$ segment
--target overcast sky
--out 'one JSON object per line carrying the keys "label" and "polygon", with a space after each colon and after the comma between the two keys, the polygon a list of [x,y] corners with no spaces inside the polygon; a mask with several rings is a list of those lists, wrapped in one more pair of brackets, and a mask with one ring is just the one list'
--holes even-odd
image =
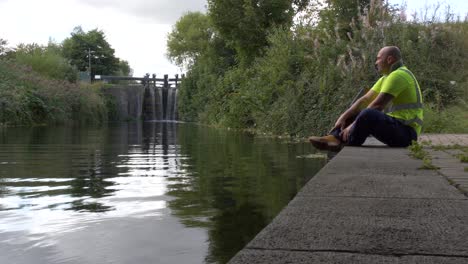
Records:
{"label": "overcast sky", "polygon": [[[85,31],[97,28],[104,31],[108,41],[115,50],[117,57],[129,61],[130,66],[134,69],[134,76],[141,76],[147,73],[155,73],[159,76],[166,74],[172,75],[181,71],[166,59],[166,39],[174,24],[180,16],[189,11],[206,11],[206,0],[50,0],[0,0],[0,38],[6,39],[12,47],[20,43],[30,43],[47,44],[50,37],[58,43],[69,36],[75,26],[81,25]],[[449,0],[445,1],[429,0],[410,0],[407,5],[409,11],[421,11],[425,5],[431,6],[438,2],[444,5],[449,4],[457,12],[464,15],[468,12],[468,0]],[[404,0],[390,0],[390,3],[403,4]]]}

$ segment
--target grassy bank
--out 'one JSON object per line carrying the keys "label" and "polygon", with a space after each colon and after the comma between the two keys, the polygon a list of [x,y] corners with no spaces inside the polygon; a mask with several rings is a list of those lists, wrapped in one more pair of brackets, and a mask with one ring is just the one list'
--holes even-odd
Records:
{"label": "grassy bank", "polygon": [[[176,27],[174,36],[183,39],[183,33],[192,34],[185,40],[186,54],[176,49],[172,52],[174,61],[188,57],[188,72],[179,94],[179,115],[186,120],[236,128],[250,128],[279,135],[306,136],[312,134],[323,134],[331,127],[338,115],[348,107],[356,93],[362,88],[369,88],[379,78],[374,69],[375,56],[382,46],[395,45],[401,48],[405,63],[415,74],[422,88],[426,109],[425,132],[437,132],[466,133],[468,128],[467,122],[468,58],[468,22],[456,20],[444,13],[435,10],[431,20],[421,19],[406,20],[404,11],[387,6],[381,1],[372,1],[348,21],[334,21],[335,13],[332,4],[328,12],[304,11],[319,20],[299,21],[291,25],[275,25],[267,29],[267,43],[256,57],[246,62],[232,39],[224,39],[215,22],[203,32],[214,32],[205,45],[186,45],[186,42],[204,34],[195,35],[192,31]],[[208,12],[208,21],[217,20]],[[197,43],[205,43],[196,38]]]}
{"label": "grassy bank", "polygon": [[425,112],[425,118],[424,133],[461,133],[468,134],[468,106],[466,102],[456,104],[452,106],[448,106],[442,109],[438,109],[437,107],[431,106],[426,107]]}
{"label": "grassy bank", "polygon": [[30,67],[10,59],[0,59],[0,125],[7,126],[49,124],[83,123],[101,123],[107,121],[107,111],[104,100],[99,91],[98,87],[70,82],[65,80],[54,80],[42,75],[35,71]]}

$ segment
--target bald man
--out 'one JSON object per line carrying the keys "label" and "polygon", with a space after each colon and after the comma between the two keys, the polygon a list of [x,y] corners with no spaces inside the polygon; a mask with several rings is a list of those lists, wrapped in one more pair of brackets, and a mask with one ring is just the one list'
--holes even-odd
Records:
{"label": "bald man", "polygon": [[423,119],[423,107],[420,87],[413,73],[404,66],[399,48],[395,46],[386,46],[378,52],[375,66],[379,73],[383,75],[365,95],[359,99],[337,119],[329,135],[322,137],[310,137],[309,141],[318,149],[337,151],[341,149],[344,145],[361,146],[370,134],[380,141],[391,147],[408,147],[412,141],[417,139],[421,131]]}

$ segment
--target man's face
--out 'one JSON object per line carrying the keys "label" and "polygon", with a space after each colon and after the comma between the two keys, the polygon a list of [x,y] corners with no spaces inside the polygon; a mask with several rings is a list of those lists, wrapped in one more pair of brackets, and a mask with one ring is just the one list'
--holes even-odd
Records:
{"label": "man's face", "polygon": [[384,50],[383,49],[378,52],[377,57],[375,64],[375,67],[380,74],[387,74],[389,71],[390,66],[387,61],[388,56],[386,55]]}

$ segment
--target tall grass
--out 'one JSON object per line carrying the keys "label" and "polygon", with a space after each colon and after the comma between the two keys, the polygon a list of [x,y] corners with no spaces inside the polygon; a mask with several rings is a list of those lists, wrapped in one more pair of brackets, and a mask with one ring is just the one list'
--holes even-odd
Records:
{"label": "tall grass", "polygon": [[[466,97],[468,72],[466,68],[468,60],[468,21],[406,21],[401,14],[378,1],[371,1],[371,5],[350,24],[351,29],[345,37],[338,32],[316,27],[315,25],[300,24],[293,28],[278,28],[269,35],[269,46],[262,57],[256,59],[252,67],[235,66],[219,76],[208,72],[201,62],[190,71],[181,92],[191,96],[180,97],[179,105],[185,105],[185,110],[181,111],[181,116],[195,116],[202,122],[240,128],[252,127],[277,134],[301,136],[326,133],[340,113],[348,107],[355,94],[362,88],[369,88],[379,77],[374,68],[375,57],[380,48],[387,45],[395,45],[401,48],[405,63],[415,74],[419,81],[428,106],[438,104],[437,113],[447,113],[437,120],[433,107],[428,107],[425,131],[463,131],[464,122],[456,126],[448,122],[441,122],[440,118],[444,120],[449,119],[449,113],[461,119],[466,117]],[[204,80],[214,85],[206,89]],[[450,130],[444,129],[447,126],[451,126]],[[196,105],[192,102],[204,102]]]}
{"label": "tall grass", "polygon": [[76,122],[81,123],[101,123],[107,120],[107,110],[103,99],[100,94],[98,87],[71,83],[65,80],[52,80],[32,70],[32,68],[8,59],[0,59],[0,124],[4,126],[21,125],[50,124],[60,124]]}

